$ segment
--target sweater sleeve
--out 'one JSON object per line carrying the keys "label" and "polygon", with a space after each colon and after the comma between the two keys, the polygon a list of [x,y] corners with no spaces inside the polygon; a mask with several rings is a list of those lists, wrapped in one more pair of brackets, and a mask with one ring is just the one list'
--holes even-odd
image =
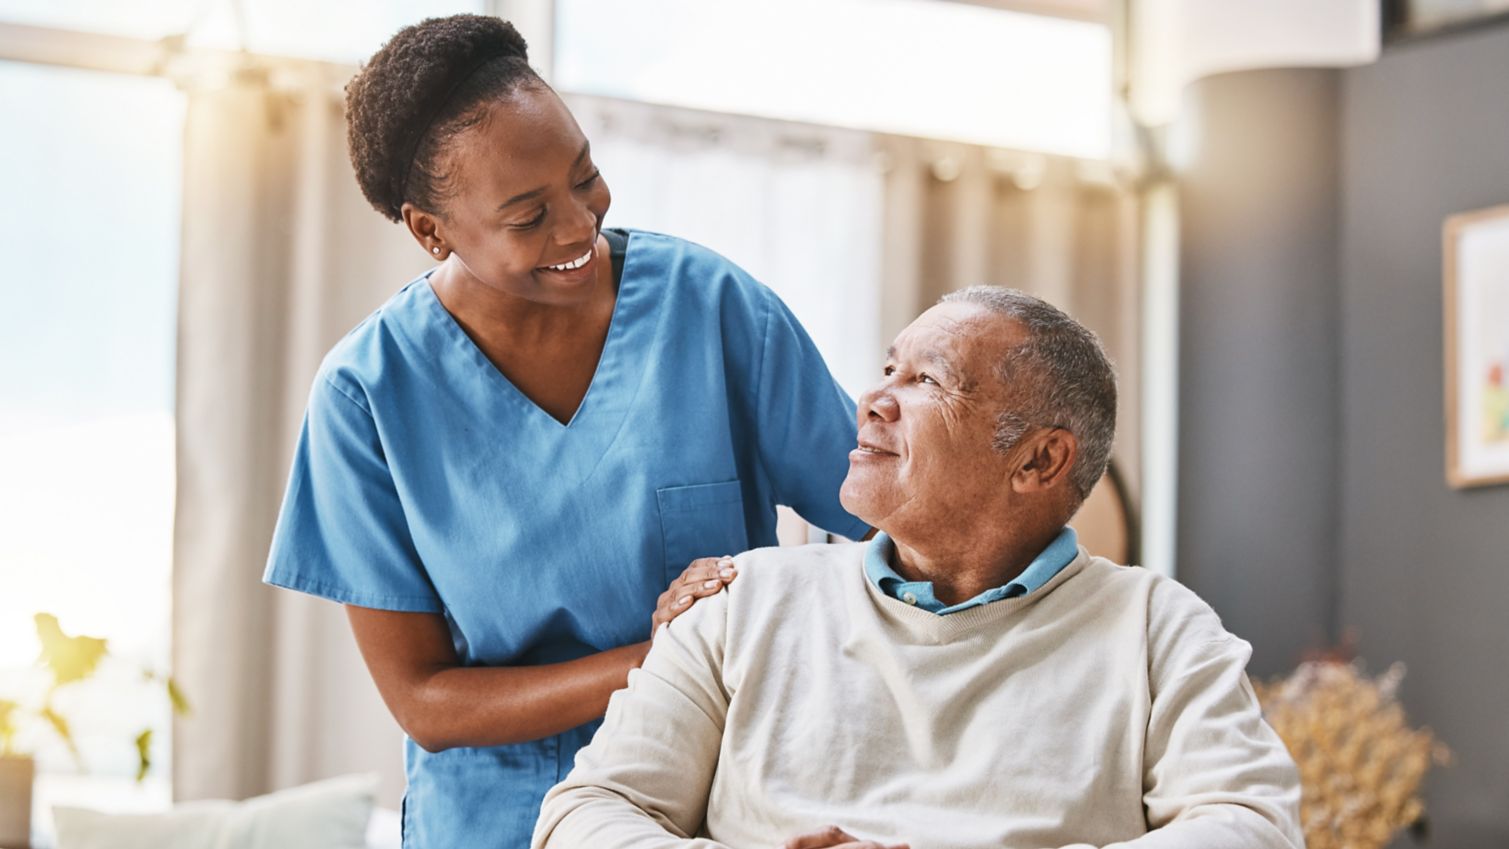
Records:
{"label": "sweater sleeve", "polygon": [[[1149,832],[1139,838],[1110,845],[1101,849],[1303,849],[1305,844],[1298,817],[1300,794],[1298,772],[1282,741],[1262,718],[1258,702],[1245,671],[1251,652],[1249,644],[1223,630],[1215,613],[1186,590],[1170,582],[1160,589],[1182,597],[1168,615],[1154,618],[1149,635],[1149,668],[1152,702],[1144,749],[1144,804]],[[1092,849],[1081,844],[1063,849]]]}
{"label": "sweater sleeve", "polygon": [[702,827],[721,744],[729,697],[722,678],[728,595],[726,591],[702,600],[660,631],[641,669],[630,671],[627,687],[612,694],[604,722],[589,745],[578,752],[573,771],[546,795],[532,841],[532,849],[666,849],[726,849],[721,843],[693,837]]}

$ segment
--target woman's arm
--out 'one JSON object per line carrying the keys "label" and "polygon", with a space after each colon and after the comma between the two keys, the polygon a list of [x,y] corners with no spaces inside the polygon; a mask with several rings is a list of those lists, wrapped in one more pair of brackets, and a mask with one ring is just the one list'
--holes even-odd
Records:
{"label": "woman's arm", "polygon": [[[386,705],[405,732],[421,747],[431,752],[450,748],[500,745],[538,739],[557,734],[604,715],[610,694],[626,685],[628,671],[640,665],[649,649],[648,641],[605,651],[575,660],[548,665],[508,667],[468,667],[461,664],[443,615],[389,611],[346,605],[346,610],[360,651]],[[706,557],[693,562],[660,598],[651,626],[657,628],[691,607],[693,600],[716,593],[735,576],[730,560]]]}
{"label": "woman's arm", "polygon": [[387,707],[407,734],[421,747],[431,752],[461,746],[486,746],[522,742],[556,734],[603,715],[610,693],[625,685],[629,669],[639,666],[650,645],[647,641],[562,663],[522,667],[462,667],[443,615],[387,611],[347,605],[347,612],[358,646]]}

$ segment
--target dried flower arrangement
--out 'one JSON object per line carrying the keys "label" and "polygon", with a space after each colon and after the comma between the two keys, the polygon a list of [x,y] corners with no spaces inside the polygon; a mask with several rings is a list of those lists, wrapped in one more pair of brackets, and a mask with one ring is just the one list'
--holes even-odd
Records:
{"label": "dried flower arrangement", "polygon": [[1395,696],[1405,671],[1400,663],[1374,679],[1363,674],[1358,664],[1329,660],[1307,661],[1286,678],[1255,686],[1267,720],[1282,738],[1298,765],[1302,786],[1301,821],[1309,849],[1382,849],[1399,830],[1420,821],[1425,811],[1418,790],[1431,765],[1449,763],[1450,753],[1428,729],[1411,729]]}

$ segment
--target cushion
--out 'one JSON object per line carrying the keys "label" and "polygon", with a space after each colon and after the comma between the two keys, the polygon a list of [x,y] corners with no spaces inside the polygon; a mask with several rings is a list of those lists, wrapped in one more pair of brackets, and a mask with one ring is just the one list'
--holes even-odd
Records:
{"label": "cushion", "polygon": [[152,814],[108,814],[81,808],[61,806],[53,808],[57,849],[291,849],[363,849],[379,783],[376,775],[355,775],[326,780],[238,802],[212,800],[181,803],[168,812]]}

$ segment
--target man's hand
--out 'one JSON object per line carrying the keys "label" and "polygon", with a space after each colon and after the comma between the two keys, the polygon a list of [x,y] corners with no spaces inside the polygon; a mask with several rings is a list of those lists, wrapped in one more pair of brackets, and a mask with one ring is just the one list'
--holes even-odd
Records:
{"label": "man's hand", "polygon": [[661,625],[669,622],[690,608],[694,600],[716,594],[737,575],[732,556],[726,555],[720,558],[700,558],[693,561],[659,598],[652,619],[652,638]]}
{"label": "man's hand", "polygon": [[828,826],[827,828],[795,837],[785,842],[779,849],[910,849],[907,843],[886,844],[875,841],[859,840],[836,826]]}

